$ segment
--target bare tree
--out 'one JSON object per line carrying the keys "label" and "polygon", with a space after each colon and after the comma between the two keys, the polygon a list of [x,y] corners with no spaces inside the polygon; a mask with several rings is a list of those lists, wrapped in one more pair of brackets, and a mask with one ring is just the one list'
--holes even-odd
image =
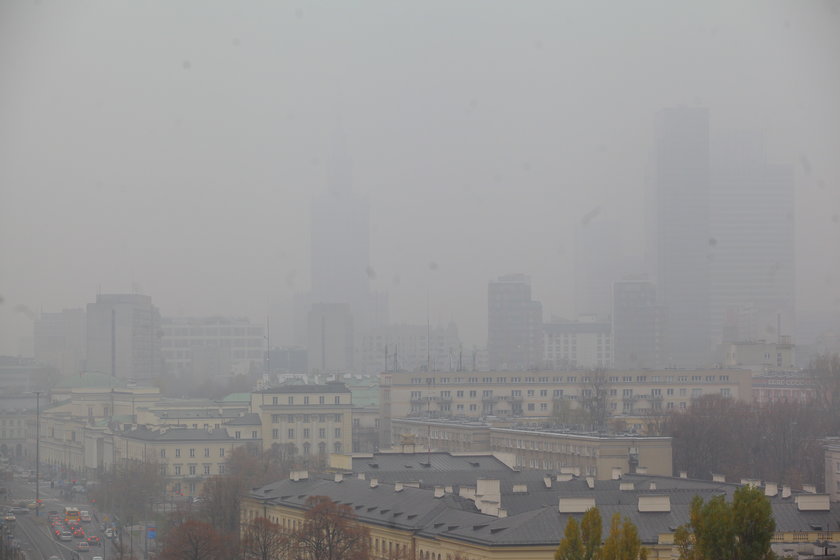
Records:
{"label": "bare tree", "polygon": [[190,520],[173,528],[167,534],[163,543],[162,560],[229,560],[236,557],[235,549],[209,524],[198,521]]}
{"label": "bare tree", "polygon": [[245,526],[242,537],[242,550],[244,558],[248,560],[278,560],[284,557],[289,545],[290,540],[288,535],[284,533],[281,526],[263,517],[258,517]]}
{"label": "bare tree", "polygon": [[369,531],[357,522],[352,508],[345,504],[337,504],[325,496],[311,496],[306,502],[308,507],[303,525],[299,531],[293,535],[292,554],[289,558],[295,560],[366,560],[370,557],[369,548]]}

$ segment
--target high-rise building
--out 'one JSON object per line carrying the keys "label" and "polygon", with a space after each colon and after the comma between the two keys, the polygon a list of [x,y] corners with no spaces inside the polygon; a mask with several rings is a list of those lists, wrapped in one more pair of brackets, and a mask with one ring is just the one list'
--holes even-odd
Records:
{"label": "high-rise building", "polygon": [[87,371],[104,373],[123,379],[139,381],[150,381],[161,373],[160,339],[161,337],[159,312],[149,296],[137,294],[101,294],[96,297],[96,302],[87,304]]}
{"label": "high-rise building", "polygon": [[593,317],[587,317],[583,320],[573,321],[563,321],[557,320],[543,324],[544,342],[544,350],[543,367],[552,370],[562,370],[608,368],[612,367],[612,346],[611,325],[607,322],[595,321]]}
{"label": "high-rise building", "polygon": [[309,372],[323,374],[342,374],[353,372],[354,344],[354,322],[350,306],[345,303],[317,303],[312,305],[308,319],[307,361]]}
{"label": "high-rise building", "polygon": [[657,122],[655,188],[657,289],[660,300],[664,306],[664,319],[662,356],[664,365],[678,367],[703,367],[711,362],[709,291],[710,226],[709,222],[710,190],[709,121],[708,110],[701,108],[670,108],[662,111]]}
{"label": "high-rise building", "polygon": [[224,317],[175,317],[163,319],[161,327],[162,332],[161,351],[167,372],[180,375],[189,375],[198,380],[204,380],[236,374],[247,374],[254,370],[261,371],[265,360],[265,328],[261,325],[252,324],[248,318]]}
{"label": "high-rise building", "polygon": [[612,282],[619,278],[622,273],[620,267],[623,265],[617,223],[602,215],[600,207],[587,214],[577,226],[575,233],[575,307],[577,316],[588,316],[593,315],[599,320],[606,320],[610,312]]}
{"label": "high-rise building", "polygon": [[499,277],[488,284],[488,360],[490,369],[515,371],[538,367],[543,357],[542,306],[540,302],[532,300],[530,278],[524,274],[512,274]]}
{"label": "high-rise building", "polygon": [[82,372],[85,366],[86,338],[86,323],[85,310],[80,309],[66,309],[60,312],[52,313],[42,313],[33,323],[34,358],[36,362],[54,367],[62,374],[72,374]]}
{"label": "high-rise building", "polygon": [[789,166],[767,164],[760,141],[729,138],[715,153],[711,185],[711,339],[714,346],[735,342],[765,340],[776,343],[781,336],[791,334],[795,327],[795,238],[794,211],[795,203],[793,170]]}
{"label": "high-rise building", "polygon": [[362,373],[377,374],[386,371],[450,371],[471,368],[472,354],[462,352],[457,326],[453,322],[445,327],[439,326],[430,328],[425,325],[392,325],[372,329],[360,336],[357,353],[358,371]]}
{"label": "high-rise building", "polygon": [[659,320],[660,308],[657,304],[655,286],[651,282],[643,280],[624,280],[613,283],[613,307],[612,316],[613,352],[614,366],[618,369],[649,369],[657,367],[659,363]]}

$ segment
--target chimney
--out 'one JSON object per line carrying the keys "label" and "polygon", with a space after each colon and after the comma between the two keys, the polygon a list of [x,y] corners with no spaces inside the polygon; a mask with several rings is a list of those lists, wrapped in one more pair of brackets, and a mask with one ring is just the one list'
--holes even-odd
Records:
{"label": "chimney", "polygon": [[441,486],[435,486],[434,489],[434,497],[436,498],[440,498],[444,496],[445,492],[444,493],[444,488]]}
{"label": "chimney", "polygon": [[551,488],[552,484],[551,477],[549,476],[544,476],[543,480],[546,487],[547,488]]}
{"label": "chimney", "polygon": [[378,487],[378,479],[374,477],[370,479],[370,488],[374,488]]}
{"label": "chimney", "polygon": [[685,472],[683,469],[683,471],[679,471],[679,478],[683,479],[687,479],[688,478],[688,474],[686,470]]}
{"label": "chimney", "polygon": [[784,485],[782,486],[781,497],[784,498],[789,498],[791,495],[791,487],[788,485]]}
{"label": "chimney", "polygon": [[337,483],[339,483],[343,481],[343,474],[341,473],[335,473],[334,480]]}
{"label": "chimney", "polygon": [[765,496],[770,497],[775,497],[778,493],[778,487],[777,483],[773,482],[765,482]]}
{"label": "chimney", "polygon": [[621,479],[621,468],[619,467],[613,467],[612,470],[612,480],[617,480]]}
{"label": "chimney", "polygon": [[594,489],[595,485],[595,478],[591,476],[587,476],[585,479],[587,485],[589,489]]}
{"label": "chimney", "polygon": [[365,473],[361,472],[357,474],[357,479],[361,480],[365,480]]}
{"label": "chimney", "polygon": [[656,490],[656,483],[653,481],[652,480],[649,484],[649,490]]}
{"label": "chimney", "polygon": [[290,471],[290,479],[295,482],[308,479],[308,471],[304,470],[297,471]]}

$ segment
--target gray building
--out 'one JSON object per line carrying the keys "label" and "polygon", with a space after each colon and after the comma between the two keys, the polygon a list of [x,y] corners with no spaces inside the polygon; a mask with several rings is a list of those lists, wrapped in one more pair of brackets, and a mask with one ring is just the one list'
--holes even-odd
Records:
{"label": "gray building", "polygon": [[149,296],[137,294],[99,294],[95,303],[87,304],[87,371],[105,373],[122,379],[145,380],[154,379],[161,371],[160,341],[161,337],[159,312]]}
{"label": "gray building", "polygon": [[33,326],[34,357],[36,362],[53,367],[62,374],[72,374],[84,371],[86,354],[86,317],[84,309],[65,309],[60,312],[52,313],[43,313],[34,321]]}
{"label": "gray building", "polygon": [[614,366],[619,369],[648,369],[657,367],[660,362],[659,352],[660,348],[659,319],[661,309],[656,300],[656,290],[653,283],[645,280],[624,280],[613,283],[613,310],[612,314],[613,356]]}
{"label": "gray building", "polygon": [[711,363],[711,346],[709,338],[709,288],[710,228],[709,224],[710,190],[709,121],[708,110],[703,108],[669,108],[660,112],[657,124],[656,151],[655,204],[656,267],[658,295],[665,308],[662,355],[665,365],[676,367],[703,367]]}
{"label": "gray building", "polygon": [[322,373],[341,374],[354,371],[354,321],[350,305],[345,303],[320,303],[312,305],[308,318],[307,357],[307,363],[310,373]]}
{"label": "gray building", "polygon": [[[778,340],[779,336],[793,333],[795,325],[795,200],[793,170],[788,166],[768,164],[760,140],[748,139],[727,140],[715,154],[711,185],[711,339],[714,346],[744,340]],[[783,332],[777,332],[780,323]]]}
{"label": "gray building", "polygon": [[488,357],[489,367],[494,370],[502,370],[519,371],[538,366],[543,358],[542,307],[540,302],[531,300],[531,290],[530,277],[524,274],[511,274],[500,277],[488,284]]}

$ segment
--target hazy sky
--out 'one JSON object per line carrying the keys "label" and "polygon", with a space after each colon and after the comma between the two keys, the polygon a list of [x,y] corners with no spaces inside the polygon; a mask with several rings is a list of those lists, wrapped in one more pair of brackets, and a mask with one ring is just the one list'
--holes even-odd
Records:
{"label": "hazy sky", "polygon": [[765,134],[771,160],[797,166],[798,294],[801,310],[840,310],[840,2],[487,2],[152,2],[7,0],[0,9],[0,353],[17,354],[21,337],[31,333],[31,320],[20,309],[54,311],[91,302],[98,291],[148,293],[164,315],[235,314],[262,320],[268,307],[308,288],[309,201],[326,183],[325,161],[340,114],[353,164],[354,189],[370,199],[373,287],[390,291],[392,320],[425,323],[427,293],[432,322],[457,321],[467,345],[486,342],[486,281],[507,272],[528,272],[547,316],[574,312],[574,226],[596,206],[602,206],[602,216],[620,220],[626,254],[641,253],[644,229],[643,192],[650,179],[655,111],[668,105],[707,106],[711,113],[712,137],[744,129]]}

